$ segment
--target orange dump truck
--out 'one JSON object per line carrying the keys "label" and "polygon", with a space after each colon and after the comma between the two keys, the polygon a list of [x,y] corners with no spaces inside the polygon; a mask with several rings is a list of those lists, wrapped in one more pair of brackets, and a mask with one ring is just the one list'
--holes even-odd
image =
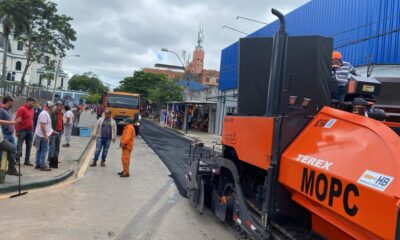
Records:
{"label": "orange dump truck", "polygon": [[107,109],[111,110],[112,118],[116,121],[117,125],[117,132],[119,136],[122,132],[124,126],[123,119],[130,118],[134,119],[134,124],[136,135],[138,135],[140,131],[141,120],[140,111],[140,95],[138,94],[123,92],[109,92],[103,95],[101,100],[100,100],[103,104],[103,109]]}

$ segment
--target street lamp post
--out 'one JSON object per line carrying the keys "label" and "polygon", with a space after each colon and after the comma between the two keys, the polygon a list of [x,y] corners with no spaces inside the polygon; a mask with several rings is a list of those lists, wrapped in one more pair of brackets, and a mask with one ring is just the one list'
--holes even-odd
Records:
{"label": "street lamp post", "polygon": [[249,35],[249,34],[244,32],[231,27],[224,25],[223,24],[222,28],[226,28],[240,33],[247,35]]}
{"label": "street lamp post", "polygon": [[236,20],[242,19],[253,22],[259,23],[264,25],[268,24],[267,23],[260,21],[244,17],[240,16],[238,16],[237,15]]}
{"label": "street lamp post", "polygon": [[[186,77],[187,81],[187,95],[190,96],[189,79],[186,75],[187,75],[186,67],[185,66],[183,62],[177,53],[173,51],[171,51],[166,48],[162,48],[161,50],[165,52],[169,52],[175,54],[179,60],[184,70],[184,76]],[[188,115],[188,106],[186,103],[185,105],[184,119],[183,128],[186,135],[188,131],[187,117]]]}
{"label": "street lamp post", "polygon": [[[52,100],[54,103],[55,99],[55,91],[57,86],[58,76],[59,72],[61,68],[62,58],[59,58],[55,74],[54,79],[54,85],[52,95]],[[64,60],[71,57],[80,57],[80,55],[71,55],[64,57]]]}

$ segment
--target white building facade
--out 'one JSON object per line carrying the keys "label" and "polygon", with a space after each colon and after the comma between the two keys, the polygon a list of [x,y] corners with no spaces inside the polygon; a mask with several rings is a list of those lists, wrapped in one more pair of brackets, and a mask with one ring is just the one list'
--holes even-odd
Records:
{"label": "white building facade", "polygon": [[[6,72],[6,80],[20,82],[27,62],[26,52],[25,47],[23,43],[16,40],[10,35],[10,42],[7,53]],[[44,88],[53,89],[55,84],[54,77],[51,79],[44,79],[45,71],[45,65],[37,62],[33,62],[29,68],[25,77],[25,81],[27,85],[40,86]],[[63,71],[61,67],[58,76],[56,89],[64,90],[68,90],[68,84],[69,78],[68,74]],[[1,75],[1,70],[3,66],[3,60],[4,42],[1,24],[0,26],[0,77]],[[44,61],[56,60],[58,64],[59,57],[49,56]]]}

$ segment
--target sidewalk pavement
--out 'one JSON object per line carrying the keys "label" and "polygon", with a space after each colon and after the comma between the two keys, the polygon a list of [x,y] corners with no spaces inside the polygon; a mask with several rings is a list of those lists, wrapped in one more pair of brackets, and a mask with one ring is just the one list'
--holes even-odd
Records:
{"label": "sidewalk pavement", "polygon": [[[53,169],[48,172],[41,171],[29,166],[25,166],[21,163],[21,188],[25,190],[35,188],[48,186],[62,181],[73,175],[78,165],[78,163],[89,144],[91,139],[90,137],[86,137],[72,136],[71,146],[68,148],[61,147],[59,157],[60,162],[57,169]],[[0,184],[0,194],[11,192],[18,191],[18,177],[14,176],[6,175],[5,182],[4,184]],[[85,112],[81,114],[79,127],[87,127],[92,129],[96,121],[96,116],[89,113],[91,112]],[[31,163],[35,164],[36,158],[36,148],[32,147],[30,159]],[[65,143],[65,138],[63,134],[61,144]],[[24,151],[20,162],[24,163]]]}

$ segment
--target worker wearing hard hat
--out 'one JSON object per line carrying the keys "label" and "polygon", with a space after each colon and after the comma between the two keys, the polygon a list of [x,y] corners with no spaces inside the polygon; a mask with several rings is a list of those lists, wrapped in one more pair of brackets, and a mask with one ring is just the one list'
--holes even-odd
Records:
{"label": "worker wearing hard hat", "polygon": [[357,75],[355,70],[353,66],[348,62],[344,62],[342,59],[342,55],[341,53],[337,51],[333,51],[332,56],[332,70],[335,75],[336,75],[338,82],[339,80],[339,85],[344,86],[347,84],[350,74]]}
{"label": "worker wearing hard hat", "polygon": [[121,177],[129,177],[129,169],[130,159],[131,153],[133,149],[135,136],[135,130],[133,124],[133,119],[128,118],[124,120],[125,124],[121,138],[120,146],[122,149],[122,161],[123,171],[118,173]]}
{"label": "worker wearing hard hat", "polygon": [[333,51],[332,56],[332,72],[336,78],[337,90],[334,90],[332,94],[332,98],[335,99],[339,100],[343,98],[344,96],[344,90],[348,82],[350,75],[357,75],[357,74],[353,66],[348,62],[344,62],[342,59],[342,54],[338,51]]}

